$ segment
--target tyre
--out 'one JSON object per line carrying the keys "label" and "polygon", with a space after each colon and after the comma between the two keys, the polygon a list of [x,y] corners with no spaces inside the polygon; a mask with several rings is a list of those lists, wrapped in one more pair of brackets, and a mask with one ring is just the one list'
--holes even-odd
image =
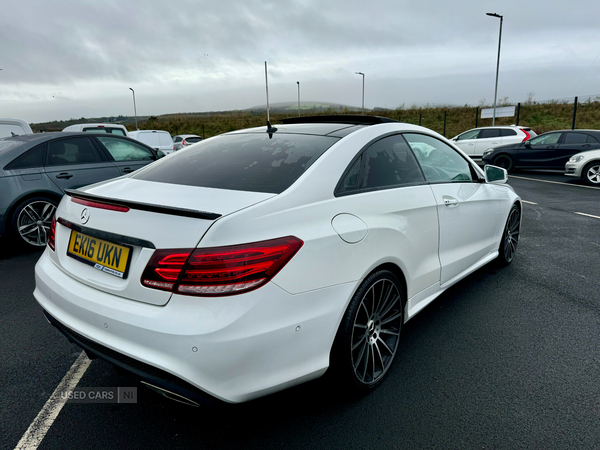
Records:
{"label": "tyre", "polygon": [[513,161],[511,157],[507,155],[500,155],[496,157],[495,157],[493,161],[493,165],[506,169],[508,173],[509,172],[513,169]]}
{"label": "tyre", "polygon": [[47,242],[47,235],[51,225],[52,218],[56,210],[57,202],[51,199],[42,197],[35,197],[26,200],[19,204],[12,216],[11,231],[19,243],[32,249],[43,249]]}
{"label": "tyre", "polygon": [[502,237],[499,249],[499,255],[496,261],[501,266],[506,266],[510,264],[514,258],[516,251],[520,233],[521,215],[521,211],[517,205],[513,205],[509,213]]}
{"label": "tyre", "polygon": [[582,172],[582,176],[585,182],[590,185],[596,186],[600,185],[600,161],[596,161],[589,164],[584,168]]}
{"label": "tyre", "polygon": [[404,321],[404,313],[405,295],[403,286],[393,272],[381,270],[370,275],[361,285],[352,298],[341,322],[334,344],[331,363],[336,381],[359,392],[370,391],[380,384],[394,360],[399,344],[402,325]]}

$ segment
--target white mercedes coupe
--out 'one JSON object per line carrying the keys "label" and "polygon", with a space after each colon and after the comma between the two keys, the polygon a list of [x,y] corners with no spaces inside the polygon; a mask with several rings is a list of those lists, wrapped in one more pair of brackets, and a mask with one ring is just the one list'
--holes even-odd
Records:
{"label": "white mercedes coupe", "polygon": [[143,383],[166,396],[194,405],[208,401],[243,402],[319,377],[329,370],[350,389],[371,390],[383,380],[399,347],[402,325],[453,284],[490,262],[506,265],[513,261],[521,227],[522,201],[508,184],[506,170],[488,165],[483,170],[443,136],[425,128],[378,117],[341,115],[294,118],[275,125],[232,132],[201,141],[126,176],[67,192],[57,209],[46,249],[36,266],[36,298],[49,321],[92,358],[98,357],[139,376]]}

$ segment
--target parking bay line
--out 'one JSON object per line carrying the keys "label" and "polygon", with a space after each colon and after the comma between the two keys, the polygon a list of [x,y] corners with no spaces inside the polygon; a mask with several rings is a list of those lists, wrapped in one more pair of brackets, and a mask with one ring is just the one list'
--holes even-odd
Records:
{"label": "parking bay line", "polygon": [[539,204],[534,202],[529,201],[522,200],[523,203],[534,205],[535,205]]}
{"label": "parking bay line", "polygon": [[597,216],[584,213],[579,212],[575,212],[575,214],[576,214],[589,217],[593,218],[600,219],[600,216]]}
{"label": "parking bay line", "polygon": [[588,186],[583,185],[566,183],[547,180],[543,180],[525,177],[516,176],[514,175],[510,175],[510,177],[520,179],[534,181],[547,183],[563,185],[576,187],[592,189],[600,189],[600,187]]}
{"label": "parking bay line", "polygon": [[34,450],[38,447],[60,412],[62,408],[68,399],[68,396],[60,393],[71,391],[75,388],[87,369],[91,362],[87,357],[84,351],[78,357],[37,416],[31,424],[15,448],[15,450]]}

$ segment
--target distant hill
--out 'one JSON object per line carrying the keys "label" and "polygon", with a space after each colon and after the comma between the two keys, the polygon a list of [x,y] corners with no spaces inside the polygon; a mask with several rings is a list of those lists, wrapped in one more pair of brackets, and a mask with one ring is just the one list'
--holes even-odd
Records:
{"label": "distant hill", "polygon": [[[300,101],[300,109],[304,112],[311,111],[318,112],[322,112],[327,110],[342,111],[346,110],[351,111],[360,111],[361,108],[347,105],[324,102]],[[282,112],[297,111],[298,107],[298,102],[279,102],[279,103],[270,103],[270,111],[275,112]],[[266,104],[255,106],[242,111],[266,111]]]}

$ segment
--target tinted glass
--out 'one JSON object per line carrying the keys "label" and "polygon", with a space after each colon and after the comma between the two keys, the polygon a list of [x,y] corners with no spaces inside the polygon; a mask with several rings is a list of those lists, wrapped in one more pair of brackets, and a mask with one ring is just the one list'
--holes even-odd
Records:
{"label": "tinted glass", "polygon": [[598,143],[598,141],[595,137],[588,135],[587,137],[587,141],[585,142],[590,143]]}
{"label": "tinted glass", "polygon": [[482,129],[480,135],[479,133],[478,139],[499,137],[500,135],[500,129]]}
{"label": "tinted glass", "polygon": [[185,141],[188,143],[194,143],[199,142],[203,139],[199,137],[190,137],[185,139]]}
{"label": "tinted glass", "polygon": [[515,130],[507,129],[500,129],[501,136],[513,136],[517,135],[517,132]]}
{"label": "tinted glass", "polygon": [[344,193],[354,191],[359,188],[359,179],[362,157],[359,157],[355,162],[349,172],[347,173],[338,189],[338,193]]}
{"label": "tinted glass", "polygon": [[80,137],[76,138],[64,139],[48,142],[48,165],[86,164],[101,162],[101,158],[89,139],[85,137]]}
{"label": "tinted glass", "polygon": [[147,160],[153,160],[155,159],[152,153],[147,149],[135,143],[122,139],[115,138],[107,136],[97,136],[97,138],[108,151],[114,159],[116,161]]}
{"label": "tinted glass", "polygon": [[457,137],[457,141],[469,139],[476,139],[478,134],[479,134],[480,130],[472,130],[462,134]]}
{"label": "tinted glass", "polygon": [[363,156],[364,160],[364,173],[361,180],[360,189],[369,189],[396,186],[400,185],[423,182],[425,181],[417,163],[408,145],[401,135],[397,135],[384,138],[376,142],[366,149]]}
{"label": "tinted glass", "polygon": [[582,144],[587,142],[587,137],[589,137],[585,134],[579,133],[565,133],[565,137],[564,142],[566,144]]}
{"label": "tinted glass", "polygon": [[205,140],[183,152],[176,152],[139,172],[133,178],[151,181],[204,187],[257,192],[281,193],[296,181],[298,177],[338,139],[326,136],[302,135],[275,133],[270,136],[267,132],[261,133],[223,135]]}
{"label": "tinted glass", "polygon": [[11,170],[26,168],[39,167],[43,167],[45,163],[45,146],[41,145],[31,150],[11,164],[9,168]]}
{"label": "tinted glass", "polygon": [[428,182],[450,182],[469,181],[473,179],[473,174],[469,163],[452,148],[443,142],[435,138],[426,135],[406,133],[404,136],[413,150],[416,157],[419,162]]}
{"label": "tinted glass", "polygon": [[561,133],[548,133],[534,138],[529,141],[530,142],[532,146],[539,145],[549,145],[556,144],[558,141],[560,137]]}
{"label": "tinted glass", "polygon": [[174,139],[174,143],[181,142],[182,140],[182,138],[178,136],[177,135]]}

